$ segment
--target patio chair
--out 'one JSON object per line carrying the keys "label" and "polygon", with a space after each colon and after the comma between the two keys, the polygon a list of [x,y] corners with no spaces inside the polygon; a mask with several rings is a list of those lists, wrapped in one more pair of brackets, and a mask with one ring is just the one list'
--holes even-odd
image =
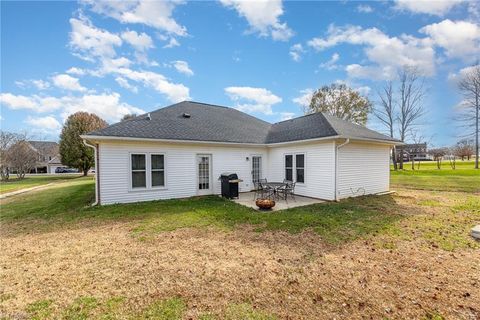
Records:
{"label": "patio chair", "polygon": [[286,182],[286,183],[285,187],[279,189],[278,192],[281,193],[285,200],[287,201],[287,199],[289,195],[291,196],[294,201],[295,199],[295,198],[294,194],[296,182],[293,182],[289,181],[291,182]]}
{"label": "patio chair", "polygon": [[260,195],[262,199],[263,198],[264,198],[266,194],[268,198],[270,198],[272,193],[273,193],[273,190],[267,186],[265,186],[265,183],[268,181],[265,179],[259,179],[258,182],[254,182],[255,193],[254,194],[254,200],[256,200],[258,195]]}

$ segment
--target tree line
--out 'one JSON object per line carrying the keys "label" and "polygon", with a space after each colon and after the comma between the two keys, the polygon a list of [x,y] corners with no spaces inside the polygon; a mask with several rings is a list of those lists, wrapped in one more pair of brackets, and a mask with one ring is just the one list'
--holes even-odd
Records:
{"label": "tree line", "polygon": [[[398,73],[395,79],[384,83],[382,87],[375,93],[379,100],[376,106],[365,96],[343,84],[334,84],[322,87],[314,92],[308,106],[304,109],[305,113],[324,112],[361,125],[366,125],[369,116],[372,112],[374,116],[386,130],[388,135],[403,142],[409,140],[419,144],[423,138],[419,129],[425,120],[426,110],[425,99],[429,93],[423,76],[416,67],[404,67]],[[430,152],[441,150],[445,153],[442,157],[448,154],[464,159],[466,155],[460,156],[463,150],[474,151],[475,156],[475,168],[479,169],[479,136],[480,64],[476,65],[466,68],[460,76],[460,80],[457,85],[463,99],[459,113],[455,119],[461,129],[463,138],[456,146],[449,148],[436,148]],[[404,163],[403,155],[399,157],[399,161],[397,164],[396,148],[392,149],[392,158],[394,169],[403,169]],[[438,158],[440,153],[436,152],[434,158]]]}

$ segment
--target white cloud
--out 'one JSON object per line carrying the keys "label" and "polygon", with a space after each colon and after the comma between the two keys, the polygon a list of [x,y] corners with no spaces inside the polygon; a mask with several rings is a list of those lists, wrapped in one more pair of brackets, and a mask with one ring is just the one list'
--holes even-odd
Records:
{"label": "white cloud", "polygon": [[371,91],[371,88],[368,86],[362,86],[358,87],[352,89],[356,91],[360,94],[364,96],[368,96]]}
{"label": "white cloud", "polygon": [[356,64],[347,66],[347,71],[351,77],[362,77],[365,75],[371,75],[378,71],[388,79],[391,75],[392,70],[394,75],[397,69],[405,66],[416,67],[423,75],[432,76],[435,72],[435,51],[432,47],[432,41],[428,38],[420,39],[412,36],[404,35],[397,37],[391,37],[385,34],[377,28],[364,29],[359,26],[352,26],[338,27],[331,25],[328,30],[328,35],[324,38],[314,38],[308,41],[308,45],[319,51],[344,43],[355,45],[360,45],[365,47],[364,51],[367,57],[372,64],[364,66]]}
{"label": "white cloud", "polygon": [[448,78],[448,80],[454,82],[454,83],[458,81],[475,70],[476,66],[467,66],[469,67],[465,67],[459,70],[458,73],[449,73]]}
{"label": "white cloud", "polygon": [[447,19],[437,23],[428,25],[420,29],[421,32],[430,36],[435,45],[444,48],[446,55],[451,58],[462,58],[466,59],[471,58],[478,58],[480,51],[480,25],[465,21],[452,21]]}
{"label": "white cloud", "polygon": [[49,88],[50,88],[50,84],[48,81],[31,79],[32,80],[27,80],[15,81],[15,84],[20,87],[23,88],[30,86],[33,86],[39,90],[45,90]]}
{"label": "white cloud", "polygon": [[53,75],[52,80],[55,86],[62,89],[74,91],[79,91],[81,92],[86,91],[86,88],[80,85],[79,80],[79,79],[73,77],[67,74],[60,74],[55,76],[54,77]]}
{"label": "white cloud", "polygon": [[372,7],[368,5],[364,4],[362,4],[357,6],[357,11],[361,13],[370,13],[374,11]]}
{"label": "white cloud", "polygon": [[48,81],[40,80],[32,80],[32,82],[35,87],[40,90],[44,90],[49,88],[50,87],[50,83]]}
{"label": "white cloud", "polygon": [[305,51],[302,45],[303,44],[298,43],[290,47],[290,49],[289,53],[292,59],[297,62],[301,60],[302,55]]}
{"label": "white cloud", "polygon": [[14,95],[10,93],[1,93],[0,96],[0,103],[5,105],[11,109],[35,109],[37,106],[35,100],[29,97],[21,95]]}
{"label": "white cloud", "polygon": [[442,16],[449,12],[452,8],[461,3],[466,1],[464,0],[437,0],[433,1],[429,0],[396,0],[395,8],[398,10],[405,10],[409,11],[413,13],[422,14],[428,14],[433,15]]}
{"label": "white cloud", "polygon": [[124,78],[120,77],[116,77],[115,80],[120,86],[131,91],[135,93],[138,93],[138,89],[137,87],[132,85]]}
{"label": "white cloud", "polygon": [[138,51],[144,51],[146,50],[154,47],[153,42],[151,37],[145,33],[140,33],[140,34],[135,31],[129,31],[122,32],[121,37],[122,39],[131,45]]}
{"label": "white cloud", "polygon": [[175,47],[180,46],[180,44],[175,38],[171,37],[169,40],[169,41],[165,46],[164,44],[163,48],[171,48]]}
{"label": "white cloud", "polygon": [[8,93],[4,93],[0,94],[0,102],[8,107],[12,109],[27,109],[39,112],[50,112],[58,109],[63,119],[66,119],[69,115],[78,111],[84,111],[96,114],[102,118],[110,122],[120,120],[125,114],[138,113],[145,113],[141,109],[134,107],[120,101],[120,94],[113,92],[113,93],[93,94],[87,94],[79,97],[71,96],[56,97],[50,96],[45,97],[36,95],[28,96],[18,96]]}
{"label": "white cloud", "polygon": [[83,69],[75,67],[72,67],[65,71],[67,74],[80,75],[78,76],[85,75],[87,72]]}
{"label": "white cloud", "polygon": [[34,117],[28,116],[28,118],[24,121],[28,124],[34,127],[40,128],[45,130],[46,131],[51,130],[58,131],[61,127],[61,125],[59,121],[52,116],[38,117]]}
{"label": "white cloud", "polygon": [[320,67],[329,70],[333,70],[338,68],[338,66],[336,64],[336,62],[340,59],[340,55],[338,53],[334,53],[331,58],[327,62],[320,64]]}
{"label": "white cloud", "polygon": [[292,99],[293,102],[304,108],[305,107],[309,106],[311,101],[312,95],[313,97],[314,90],[310,88],[307,88],[300,91],[300,95],[299,96]]}
{"label": "white cloud", "polygon": [[137,71],[126,68],[119,68],[112,72],[130,80],[142,83],[145,86],[150,87],[159,92],[166,95],[168,99],[172,102],[178,102],[190,99],[189,92],[189,88],[181,84],[174,83],[170,82],[167,78],[160,74],[154,72],[148,71]]}
{"label": "white cloud", "polygon": [[364,66],[357,64],[351,64],[347,65],[345,69],[350,78],[361,78],[366,79],[377,80],[394,79],[397,75],[397,68],[390,66]]}
{"label": "white cloud", "polygon": [[124,115],[133,113],[138,114],[144,113],[144,110],[130,105],[126,103],[120,102],[120,95],[114,92],[112,93],[107,93],[95,95],[94,94],[90,95],[89,94],[79,97],[62,97],[61,100],[63,104],[63,111],[60,115],[65,119],[72,114],[79,111],[83,111],[96,114],[103,119],[109,122],[115,122],[120,120]]}
{"label": "white cloud", "polygon": [[289,112],[281,112],[280,115],[281,116],[280,121],[283,121],[291,119],[295,116],[295,113]]}
{"label": "white cloud", "polygon": [[273,114],[272,105],[282,102],[282,99],[274,94],[268,90],[264,88],[244,87],[228,87],[224,89],[226,94],[230,97],[231,100],[235,102],[235,108],[239,110],[244,112],[255,113],[261,113],[269,115]]}
{"label": "white cloud", "polygon": [[70,33],[70,43],[69,43],[73,50],[77,51],[78,55],[85,60],[94,61],[94,57],[114,57],[116,54],[115,47],[120,46],[122,42],[121,38],[117,35],[98,28],[93,25],[89,19],[81,15],[79,18],[71,18],[70,22],[72,29]]}
{"label": "white cloud", "polygon": [[187,32],[186,28],[178,24],[172,16],[173,11],[177,6],[186,2],[180,0],[160,1],[127,1],[93,0],[86,0],[82,2],[86,4],[95,12],[111,17],[123,23],[142,24],[152,27],[169,34],[174,34],[178,36],[186,36]]}
{"label": "white cloud", "polygon": [[253,1],[231,0],[219,0],[226,7],[235,9],[241,17],[246,18],[253,32],[257,32],[264,37],[271,36],[273,40],[288,41],[295,33],[284,23],[280,22],[279,18],[283,13],[282,0],[261,0]]}
{"label": "white cloud", "polygon": [[174,68],[180,73],[184,74],[188,76],[193,76],[194,74],[194,73],[190,68],[188,64],[188,62],[179,60],[175,61],[173,61],[171,62]]}

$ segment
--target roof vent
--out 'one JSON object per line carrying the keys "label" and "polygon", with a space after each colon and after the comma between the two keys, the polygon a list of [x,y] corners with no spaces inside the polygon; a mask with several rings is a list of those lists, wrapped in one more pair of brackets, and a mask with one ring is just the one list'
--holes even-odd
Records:
{"label": "roof vent", "polygon": [[147,115],[147,120],[151,120],[151,116],[149,112]]}
{"label": "roof vent", "polygon": [[183,113],[182,117],[183,115],[183,118],[189,118],[192,116],[188,113]]}

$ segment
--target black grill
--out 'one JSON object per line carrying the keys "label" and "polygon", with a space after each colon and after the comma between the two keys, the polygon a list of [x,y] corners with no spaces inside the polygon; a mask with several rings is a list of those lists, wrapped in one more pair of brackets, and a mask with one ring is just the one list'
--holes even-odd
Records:
{"label": "black grill", "polygon": [[244,181],[239,179],[238,180],[238,175],[235,173],[222,173],[219,179],[220,181],[221,179],[221,185],[222,197],[225,197],[229,199],[236,198],[238,198],[239,188],[238,183]]}

